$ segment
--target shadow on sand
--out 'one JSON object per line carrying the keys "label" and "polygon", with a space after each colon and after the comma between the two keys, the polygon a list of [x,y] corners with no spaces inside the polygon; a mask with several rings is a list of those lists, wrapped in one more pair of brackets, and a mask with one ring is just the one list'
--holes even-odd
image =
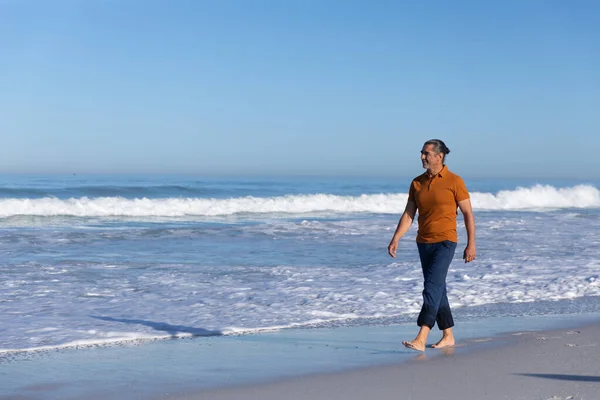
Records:
{"label": "shadow on sand", "polygon": [[525,376],[541,378],[551,379],[572,381],[587,382],[600,382],[600,376],[577,375],[557,374],[540,374],[526,373],[518,374],[518,375]]}
{"label": "shadow on sand", "polygon": [[224,334],[220,331],[213,331],[204,329],[179,325],[172,325],[167,323],[157,322],[135,319],[116,318],[103,316],[97,316],[91,315],[90,317],[104,321],[125,323],[128,324],[134,324],[147,326],[159,331],[165,331],[173,337],[175,337],[179,334],[183,333],[187,333],[193,336],[220,336]]}

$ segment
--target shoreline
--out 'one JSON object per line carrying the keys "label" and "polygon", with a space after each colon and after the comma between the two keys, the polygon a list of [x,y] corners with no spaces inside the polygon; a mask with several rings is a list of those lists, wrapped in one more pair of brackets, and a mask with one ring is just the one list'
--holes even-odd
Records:
{"label": "shoreline", "polygon": [[[311,329],[293,329],[253,335],[188,338],[113,346],[63,350],[13,355],[0,361],[0,400],[17,399],[83,399],[96,398],[105,400],[136,399],[160,399],[187,400],[209,398],[235,399],[248,397],[250,393],[261,392],[261,398],[272,394],[260,391],[288,385],[302,385],[294,390],[309,391],[315,385],[326,388],[329,382],[352,377],[352,381],[362,379],[352,374],[367,374],[377,381],[388,375],[388,369],[405,371],[420,358],[420,353],[404,348],[400,342],[416,333],[416,326],[413,322],[393,325],[340,327]],[[529,316],[499,316],[461,321],[457,330],[457,345],[449,355],[437,350],[427,348],[425,363],[416,363],[435,370],[438,363],[456,362],[500,349],[511,349],[507,344],[555,329],[567,331],[600,323],[600,312],[576,313]],[[436,329],[429,338],[434,344],[439,334]],[[288,398],[275,390],[275,398]],[[323,398],[321,393],[313,398]],[[364,385],[371,386],[370,380]]]}
{"label": "shoreline", "polygon": [[421,399],[425,395],[448,400],[499,400],[503,399],[522,400],[585,400],[597,398],[600,378],[600,318],[595,321],[560,329],[506,333],[497,337],[474,339],[468,344],[459,342],[455,347],[437,350],[430,348],[406,362],[388,365],[376,365],[337,372],[305,375],[252,385],[199,391],[192,395],[161,397],[161,399],[184,400],[212,399],[217,400],[249,399],[264,400],[287,398],[292,400],[309,399],[354,400],[370,398],[385,400],[390,399]]}
{"label": "shoreline", "polygon": [[[133,345],[145,346],[151,343],[175,340],[200,340],[211,337],[241,337],[256,336],[308,330],[313,331],[342,328],[347,329],[370,327],[382,327],[414,324],[419,312],[389,316],[342,318],[316,323],[295,323],[283,326],[271,326],[252,328],[227,328],[217,329],[213,331],[200,328],[183,327],[188,330],[169,334],[135,333],[125,332],[119,337],[84,340],[46,345],[20,348],[0,348],[0,363],[2,357],[15,356],[26,353],[35,354],[39,352],[49,352],[75,350],[83,351],[93,348],[106,348]],[[592,315],[596,313],[600,314],[600,296],[585,296],[573,299],[543,300],[533,302],[511,303],[495,303],[455,308],[453,312],[459,322],[457,328],[462,329],[462,323],[480,319],[492,320],[498,319],[504,323],[513,317],[532,318],[544,318],[578,316]],[[495,334],[505,328],[496,327],[486,334]],[[182,327],[176,326],[169,326],[173,331]],[[189,331],[202,332],[195,335]],[[157,324],[169,327],[167,323],[161,324]],[[432,334],[438,329],[434,327]]]}

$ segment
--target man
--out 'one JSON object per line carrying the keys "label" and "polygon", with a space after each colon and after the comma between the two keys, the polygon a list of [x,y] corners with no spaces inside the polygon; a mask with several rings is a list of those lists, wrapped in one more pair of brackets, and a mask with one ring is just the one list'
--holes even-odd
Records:
{"label": "man", "polygon": [[428,335],[436,322],[443,333],[441,340],[430,347],[437,348],[454,346],[455,342],[452,330],[454,324],[446,292],[446,276],[457,246],[457,207],[461,210],[464,218],[468,239],[463,255],[466,264],[476,259],[475,232],[475,223],[468,191],[461,177],[449,171],[444,162],[446,156],[450,151],[442,140],[435,139],[425,142],[421,152],[421,160],[425,173],[415,178],[411,183],[408,200],[388,249],[390,256],[395,258],[399,240],[406,234],[413,222],[415,215],[418,209],[418,233],[416,239],[424,278],[423,305],[417,321],[420,331],[414,340],[401,342],[408,348],[424,352]]}

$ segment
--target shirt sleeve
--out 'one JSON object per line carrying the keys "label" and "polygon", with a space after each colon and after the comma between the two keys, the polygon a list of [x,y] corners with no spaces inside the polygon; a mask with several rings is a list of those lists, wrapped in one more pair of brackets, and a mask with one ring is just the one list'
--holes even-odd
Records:
{"label": "shirt sleeve", "polygon": [[415,184],[414,180],[412,180],[410,185],[408,197],[408,201],[411,201],[416,204],[416,200],[415,195],[416,191],[415,188]]}
{"label": "shirt sleeve", "polygon": [[457,203],[470,198],[470,195],[462,178],[458,177],[457,176],[455,187],[455,194],[454,192],[456,204]]}

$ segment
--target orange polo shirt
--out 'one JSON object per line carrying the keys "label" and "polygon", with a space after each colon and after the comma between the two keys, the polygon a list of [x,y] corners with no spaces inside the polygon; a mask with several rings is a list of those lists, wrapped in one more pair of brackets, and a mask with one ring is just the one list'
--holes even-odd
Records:
{"label": "orange polo shirt", "polygon": [[457,242],[457,223],[456,223],[458,203],[470,197],[465,185],[461,177],[453,173],[444,165],[442,169],[438,174],[431,178],[425,173],[412,180],[409,192],[409,200],[415,202],[418,212],[418,229],[417,242],[426,243],[434,243],[446,240]]}

